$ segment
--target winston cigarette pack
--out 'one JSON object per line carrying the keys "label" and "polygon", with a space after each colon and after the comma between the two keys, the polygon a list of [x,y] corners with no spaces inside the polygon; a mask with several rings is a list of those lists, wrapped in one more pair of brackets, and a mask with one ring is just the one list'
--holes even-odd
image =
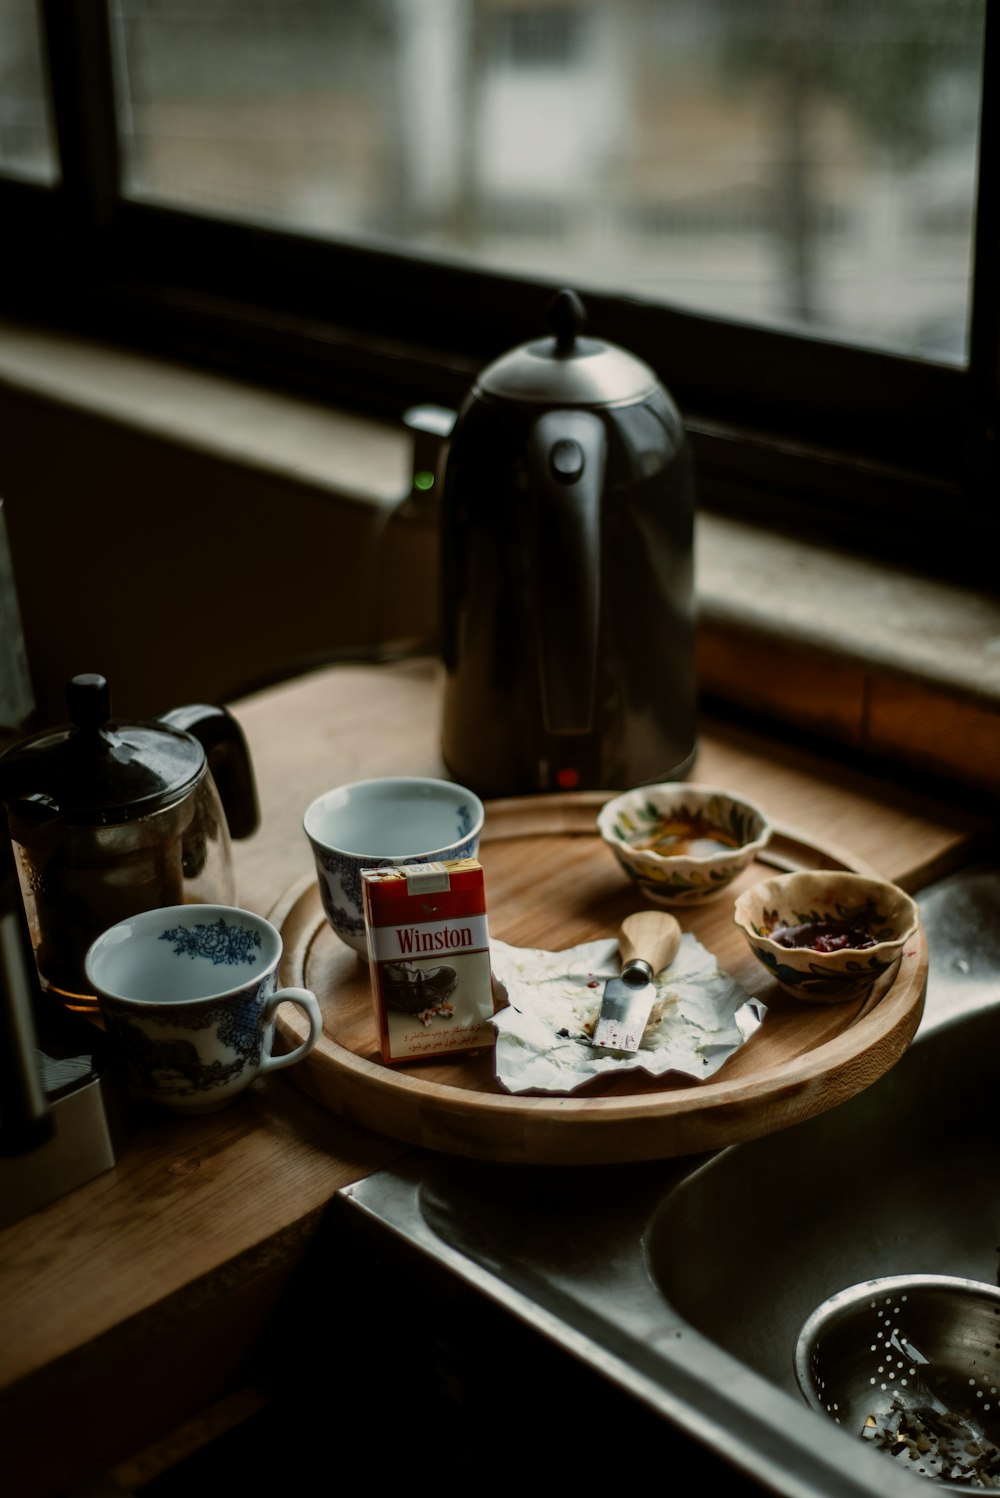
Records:
{"label": "winston cigarette pack", "polygon": [[375,1013],[383,1062],[396,1063],[493,1047],[496,1034],[490,1020],[494,1010],[484,875],[477,859],[465,859],[362,870],[362,888]]}

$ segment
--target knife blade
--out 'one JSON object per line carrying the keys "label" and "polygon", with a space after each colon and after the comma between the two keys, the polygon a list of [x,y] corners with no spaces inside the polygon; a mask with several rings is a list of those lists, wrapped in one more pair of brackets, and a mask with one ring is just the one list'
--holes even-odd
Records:
{"label": "knife blade", "polygon": [[621,924],[618,937],[621,966],[620,976],[607,980],[603,994],[601,1008],[590,1045],[598,1049],[634,1053],[638,1050],[656,993],[654,978],[674,960],[683,933],[676,917],[664,911],[646,910],[630,914]]}

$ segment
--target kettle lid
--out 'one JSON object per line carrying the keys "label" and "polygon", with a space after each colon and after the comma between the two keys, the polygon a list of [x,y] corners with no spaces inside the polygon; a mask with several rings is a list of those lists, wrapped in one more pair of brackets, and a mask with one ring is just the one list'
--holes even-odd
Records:
{"label": "kettle lid", "polygon": [[478,374],[475,390],[490,397],[523,402],[593,407],[636,403],[648,397],[660,384],[652,368],[619,346],[582,336],[587,311],[577,293],[564,288],[548,303],[547,322],[553,336],[520,345],[502,355]]}
{"label": "kettle lid", "polygon": [[71,723],[14,744],[0,758],[0,797],[25,820],[41,822],[57,818],[74,825],[105,825],[132,821],[177,801],[200,781],[207,763],[204,747],[192,734],[161,721],[124,725],[110,721],[111,698],[107,679],[95,673],[74,676],[66,688]]}

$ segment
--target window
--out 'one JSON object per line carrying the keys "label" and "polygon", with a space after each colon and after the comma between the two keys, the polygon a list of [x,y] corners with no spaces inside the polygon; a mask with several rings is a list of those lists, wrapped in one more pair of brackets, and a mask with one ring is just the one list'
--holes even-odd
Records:
{"label": "window", "polygon": [[[593,332],[646,357],[678,400],[695,442],[702,504],[961,575],[993,573],[976,544],[994,504],[998,350],[996,124],[982,104],[997,60],[983,0],[488,0],[168,0],[46,0],[40,48],[27,0],[0,0],[18,24],[0,36],[4,89],[0,198],[19,253],[5,308],[60,320],[397,415],[414,400],[458,404],[477,368],[507,347],[541,333],[548,296],[563,283],[584,295]],[[54,153],[41,84],[47,54],[61,154]]]}
{"label": "window", "polygon": [[58,177],[58,160],[49,107],[44,55],[44,41],[34,0],[0,0],[0,172],[44,183],[55,183]]}

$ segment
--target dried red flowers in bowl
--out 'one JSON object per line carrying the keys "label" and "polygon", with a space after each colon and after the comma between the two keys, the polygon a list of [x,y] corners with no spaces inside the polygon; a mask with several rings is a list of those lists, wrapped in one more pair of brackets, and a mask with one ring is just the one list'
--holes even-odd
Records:
{"label": "dried red flowers in bowl", "polygon": [[734,921],[743,933],[752,952],[786,993],[809,1002],[843,1002],[865,997],[879,980],[891,981],[919,924],[918,906],[911,896],[894,884],[868,875],[835,871],[799,871],[763,880],[741,893],[734,903]]}

